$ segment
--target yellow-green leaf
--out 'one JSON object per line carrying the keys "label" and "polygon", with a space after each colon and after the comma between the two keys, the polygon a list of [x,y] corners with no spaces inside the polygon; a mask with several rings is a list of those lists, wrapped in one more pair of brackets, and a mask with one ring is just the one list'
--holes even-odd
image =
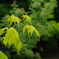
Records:
{"label": "yellow-green leaf", "polygon": [[21,20],[17,17],[13,15],[12,15],[8,18],[7,22],[8,21],[9,24],[10,22],[10,27],[14,21],[14,24],[16,24],[16,21],[18,25]]}
{"label": "yellow-green leaf", "polygon": [[25,31],[28,27],[28,26],[29,25],[24,26],[23,31],[23,35]]}
{"label": "yellow-green leaf", "polygon": [[31,36],[34,31],[35,31],[38,37],[40,37],[40,34],[39,33],[34,26],[26,25],[25,25],[23,29],[23,35],[25,31],[27,28],[28,34],[28,36],[30,32],[31,34]]}
{"label": "yellow-green leaf", "polygon": [[8,58],[1,50],[0,53],[0,59],[8,59]]}
{"label": "yellow-green leaf", "polygon": [[4,39],[3,42],[6,46],[8,42],[9,46],[11,46],[13,44],[14,44],[18,52],[19,52],[22,47],[22,43],[21,42],[18,34],[16,30],[12,27],[13,28],[9,28],[6,33],[4,37],[1,39]]}
{"label": "yellow-green leaf", "polygon": [[2,35],[4,33],[5,29],[9,29],[7,28],[4,28],[0,29],[0,35]]}
{"label": "yellow-green leaf", "polygon": [[22,15],[23,19],[25,19],[31,23],[31,18],[27,15],[23,15],[23,17]]}

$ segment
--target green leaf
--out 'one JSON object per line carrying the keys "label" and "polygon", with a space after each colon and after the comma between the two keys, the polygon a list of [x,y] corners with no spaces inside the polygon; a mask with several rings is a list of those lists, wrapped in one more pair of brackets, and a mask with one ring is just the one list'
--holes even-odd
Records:
{"label": "green leaf", "polygon": [[1,50],[0,53],[0,59],[8,59],[8,58]]}
{"label": "green leaf", "polygon": [[23,19],[25,19],[31,23],[31,18],[27,15],[23,15],[23,17],[22,15]]}
{"label": "green leaf", "polygon": [[4,32],[4,31],[8,29],[9,28],[4,28],[0,29],[0,34],[1,36]]}
{"label": "green leaf", "polygon": [[8,18],[7,22],[8,21],[9,24],[10,22],[10,27],[14,21],[14,25],[15,24],[17,23],[18,25],[21,20],[17,17],[16,17],[13,15],[12,15]]}
{"label": "green leaf", "polygon": [[27,28],[28,34],[28,36],[30,32],[31,34],[31,36],[34,31],[35,31],[37,36],[40,37],[40,34],[39,33],[34,26],[26,25],[25,25],[23,29],[23,35],[25,31]]}
{"label": "green leaf", "polygon": [[12,27],[8,29],[5,35],[2,39],[4,39],[3,42],[6,46],[8,42],[9,47],[10,46],[14,44],[18,52],[19,52],[22,47],[22,44],[19,38],[19,36],[16,30]]}

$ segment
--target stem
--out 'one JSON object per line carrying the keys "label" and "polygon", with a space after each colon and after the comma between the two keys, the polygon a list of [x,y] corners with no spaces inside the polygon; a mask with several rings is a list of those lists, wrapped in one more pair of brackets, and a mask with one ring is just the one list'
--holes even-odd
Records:
{"label": "stem", "polygon": [[12,27],[21,26],[26,26],[24,25],[16,25],[16,24]]}

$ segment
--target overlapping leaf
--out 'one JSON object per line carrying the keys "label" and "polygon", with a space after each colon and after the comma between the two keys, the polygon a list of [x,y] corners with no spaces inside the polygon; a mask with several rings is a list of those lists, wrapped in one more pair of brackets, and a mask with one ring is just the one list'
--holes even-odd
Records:
{"label": "overlapping leaf", "polygon": [[27,15],[23,15],[22,18],[25,19],[31,23],[31,18]]}
{"label": "overlapping leaf", "polygon": [[14,25],[15,24],[17,23],[18,25],[21,20],[17,17],[16,17],[13,15],[12,15],[8,18],[7,22],[8,21],[9,24],[10,22],[10,27],[14,21]]}
{"label": "overlapping leaf", "polygon": [[40,37],[40,34],[39,33],[34,26],[26,25],[25,25],[23,29],[23,34],[27,28],[28,34],[28,36],[31,32],[31,36],[34,31],[35,31],[37,36]]}
{"label": "overlapping leaf", "polygon": [[0,29],[0,34],[1,36],[4,32],[4,31],[8,29],[9,28],[4,28]]}
{"label": "overlapping leaf", "polygon": [[0,59],[8,59],[8,58],[1,50],[0,53]]}
{"label": "overlapping leaf", "polygon": [[19,36],[16,30],[12,27],[13,28],[8,29],[5,35],[2,39],[4,39],[3,42],[6,46],[8,42],[9,47],[10,46],[13,44],[14,44],[18,52],[19,52],[22,47],[22,44],[19,38]]}

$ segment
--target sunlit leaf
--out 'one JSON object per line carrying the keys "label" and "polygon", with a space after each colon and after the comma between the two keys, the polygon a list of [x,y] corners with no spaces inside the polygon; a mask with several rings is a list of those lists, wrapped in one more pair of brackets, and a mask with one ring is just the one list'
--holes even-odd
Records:
{"label": "sunlit leaf", "polygon": [[23,29],[23,35],[25,31],[27,28],[28,34],[28,35],[31,34],[32,35],[35,30],[37,36],[39,37],[41,35],[39,33],[34,26],[26,25],[25,25]]}
{"label": "sunlit leaf", "polygon": [[13,44],[14,44],[18,52],[19,52],[22,47],[22,44],[19,38],[19,36],[16,30],[12,27],[13,28],[9,28],[6,33],[4,37],[1,39],[4,39],[3,42],[6,46],[8,42],[9,47],[10,46]]}
{"label": "sunlit leaf", "polygon": [[31,23],[31,18],[27,15],[23,15],[22,18],[25,19]]}
{"label": "sunlit leaf", "polygon": [[0,29],[0,34],[1,36],[4,32],[4,31],[8,29],[9,28],[4,28]]}
{"label": "sunlit leaf", "polygon": [[21,20],[17,17],[13,15],[12,15],[8,18],[7,22],[8,21],[9,24],[10,22],[10,27],[14,21],[14,25],[15,24],[17,23],[18,25]]}
{"label": "sunlit leaf", "polygon": [[0,53],[0,59],[8,59],[8,58],[1,50]]}

